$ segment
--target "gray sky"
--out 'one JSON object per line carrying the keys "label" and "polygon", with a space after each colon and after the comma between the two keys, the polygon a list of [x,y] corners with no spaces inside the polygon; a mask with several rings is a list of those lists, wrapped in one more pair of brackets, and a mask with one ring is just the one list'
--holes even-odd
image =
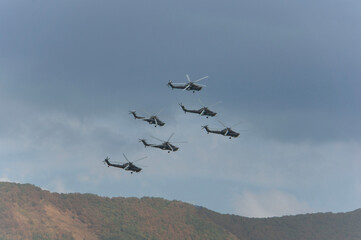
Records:
{"label": "gray sky", "polygon": [[[185,201],[221,212],[260,217],[323,211],[349,211],[360,207],[361,195],[361,110],[361,26],[360,1],[281,1],[139,1],[35,1],[0,1],[0,119],[0,180],[34,184],[51,191],[68,192],[88,192],[106,196],[152,196]],[[175,141],[187,141],[178,152],[169,154],[156,149],[146,149],[138,142],[138,138],[150,138],[150,134],[165,139],[173,132]],[[141,174],[133,174],[106,167],[100,162],[107,156],[116,161],[122,161],[122,152],[132,159],[148,156],[141,164],[148,165]],[[201,82],[208,86],[199,93],[173,91],[165,86],[168,81],[185,82],[187,72],[193,80],[208,75],[208,79]],[[223,101],[213,109],[220,115],[214,119],[206,119],[196,115],[183,114],[177,103],[194,108],[199,108],[198,98],[207,104]],[[230,139],[217,135],[207,135],[200,127],[207,124],[212,128],[222,128],[217,119],[231,125],[243,120],[234,130],[245,130],[238,139]],[[163,109],[159,117],[167,123],[165,127],[155,128],[143,122],[133,120],[127,111],[134,110],[156,113]]]}

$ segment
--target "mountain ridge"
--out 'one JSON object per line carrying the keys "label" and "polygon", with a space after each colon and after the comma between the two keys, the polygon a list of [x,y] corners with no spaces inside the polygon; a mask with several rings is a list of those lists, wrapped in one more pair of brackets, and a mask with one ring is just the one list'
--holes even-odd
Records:
{"label": "mountain ridge", "polygon": [[335,239],[354,240],[361,240],[361,209],[345,213],[322,213],[302,214],[291,216],[264,218],[250,218],[227,214],[222,214],[197,206],[175,200],[171,201],[160,198],[146,197],[141,198],[103,197],[93,194],[71,193],[67,194],[50,192],[30,184],[24,184],[0,182],[0,239],[36,239],[40,240],[53,239],[75,240],[82,239],[182,239],[218,239],[271,240],[282,239],[299,240],[303,239],[316,240],[331,240]]}

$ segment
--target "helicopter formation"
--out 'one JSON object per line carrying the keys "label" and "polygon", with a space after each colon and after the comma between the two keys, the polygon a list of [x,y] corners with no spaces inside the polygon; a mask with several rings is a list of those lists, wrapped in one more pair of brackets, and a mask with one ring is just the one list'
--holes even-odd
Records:
{"label": "helicopter formation", "polygon": [[[168,153],[178,151],[180,147],[178,147],[173,144],[180,143],[186,143],[185,141],[175,142],[170,141],[175,133],[172,133],[167,140],[163,140],[153,136],[150,136],[154,139],[160,142],[159,144],[149,143],[148,140],[143,138],[139,139],[139,142],[143,144],[145,148],[148,147],[157,148],[161,150],[168,151]],[[167,85],[173,89],[179,89],[183,91],[191,91],[194,93],[203,89],[206,85],[199,84],[198,82],[204,79],[208,78],[208,76],[203,77],[194,81],[191,81],[189,76],[190,75],[186,74],[187,83],[174,83],[170,80]],[[109,167],[121,168],[126,171],[135,172],[141,172],[143,169],[133,164],[148,157],[144,157],[132,162],[122,153],[127,162],[110,162],[109,156],[102,161]],[[205,106],[199,99],[199,102],[202,107],[199,109],[191,110],[193,109],[188,109],[181,103],[179,104],[184,113],[189,113],[198,114],[207,118],[211,117],[215,117],[217,113],[209,109],[221,102],[218,102],[209,106]],[[228,127],[220,121],[218,122],[225,128],[220,130],[210,129],[207,124],[200,128],[206,130],[207,134],[211,133],[225,136],[230,139],[239,137],[240,133],[230,129],[235,126]],[[160,112],[154,115],[144,112],[150,117],[145,117],[137,115],[136,111],[128,111],[133,116],[135,120],[142,120],[152,125],[161,127],[165,125],[165,123],[159,119],[158,114],[159,116]],[[242,122],[238,122],[237,125]]]}

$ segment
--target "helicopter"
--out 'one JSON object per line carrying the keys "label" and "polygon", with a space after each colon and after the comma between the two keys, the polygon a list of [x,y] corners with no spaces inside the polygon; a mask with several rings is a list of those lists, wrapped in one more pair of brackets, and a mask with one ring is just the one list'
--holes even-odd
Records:
{"label": "helicopter", "polygon": [[[166,124],[160,120],[160,119],[156,116],[160,114],[160,111],[159,113],[155,115],[151,115],[149,118],[138,116],[136,113],[136,111],[129,111],[129,114],[133,115],[134,119],[140,119],[149,123],[150,124],[154,124],[155,126],[155,127],[159,126],[163,126]],[[148,115],[150,115],[149,113]]]}
{"label": "helicopter", "polygon": [[137,160],[133,162],[130,162],[127,157],[126,157],[124,153],[123,154],[124,158],[128,161],[125,163],[113,163],[109,162],[110,158],[108,157],[107,156],[103,162],[109,166],[107,167],[114,167],[121,168],[127,171],[131,171],[131,174],[133,174],[133,172],[139,172],[143,169],[134,165],[133,163],[144,159],[148,157],[144,157]]}
{"label": "helicopter", "polygon": [[210,110],[209,107],[215,106],[216,105],[220,103],[221,102],[217,102],[217,103],[212,105],[208,107],[204,106],[200,100],[199,101],[200,103],[203,107],[197,110],[192,110],[186,109],[184,105],[181,103],[179,104],[184,112],[185,113],[190,112],[188,113],[193,113],[200,114],[202,116],[206,116],[207,119],[210,115],[210,117],[214,117],[217,113]]}
{"label": "helicopter", "polygon": [[[219,121],[225,128],[222,130],[212,130],[208,128],[208,125],[202,126],[202,129],[205,129],[207,132],[207,134],[211,133],[218,134],[225,136],[228,136],[230,140],[232,137],[236,138],[241,134],[237,132],[236,132],[231,129],[231,127],[227,127],[220,121]],[[233,126],[233,127],[241,123],[242,122],[240,122]]]}
{"label": "helicopter", "polygon": [[[186,77],[188,81],[188,83],[174,83],[171,81],[169,81],[167,85],[173,89],[183,89],[183,91],[187,90],[188,91],[193,91],[193,93],[196,91],[200,91],[203,87],[207,87],[205,85],[199,84],[195,84],[198,82],[206,78],[208,78],[208,76],[206,76],[197,80],[196,79],[193,83],[190,79],[188,74],[186,74]],[[174,85],[175,84],[177,85]]]}
{"label": "helicopter", "polygon": [[[146,139],[139,139],[139,142],[142,142],[144,145],[144,147],[149,147],[158,148],[162,150],[167,150],[168,152],[168,153],[177,151],[180,148],[171,144],[170,139],[173,137],[174,133],[172,133],[168,139],[167,141],[162,140],[153,136],[150,136],[153,138],[163,143],[161,144],[151,144],[147,143]],[[186,143],[184,142],[176,142],[179,143]],[[174,141],[173,143],[175,143]]]}

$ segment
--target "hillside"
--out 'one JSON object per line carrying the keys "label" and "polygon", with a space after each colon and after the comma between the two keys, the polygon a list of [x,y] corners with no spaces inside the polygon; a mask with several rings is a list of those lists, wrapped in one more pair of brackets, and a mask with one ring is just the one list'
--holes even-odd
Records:
{"label": "hillside", "polygon": [[337,240],[361,240],[361,209],[353,212],[336,214],[328,213],[291,216],[277,218],[257,219],[241,217],[233,215],[224,215],[188,204],[177,201],[169,201],[158,198],[109,198],[88,194],[65,194],[51,193],[29,184],[0,183],[0,239],[32,239],[36,240],[55,239],[108,239],[220,239],[269,240],[280,239],[299,240],[304,239],[313,240]]}

